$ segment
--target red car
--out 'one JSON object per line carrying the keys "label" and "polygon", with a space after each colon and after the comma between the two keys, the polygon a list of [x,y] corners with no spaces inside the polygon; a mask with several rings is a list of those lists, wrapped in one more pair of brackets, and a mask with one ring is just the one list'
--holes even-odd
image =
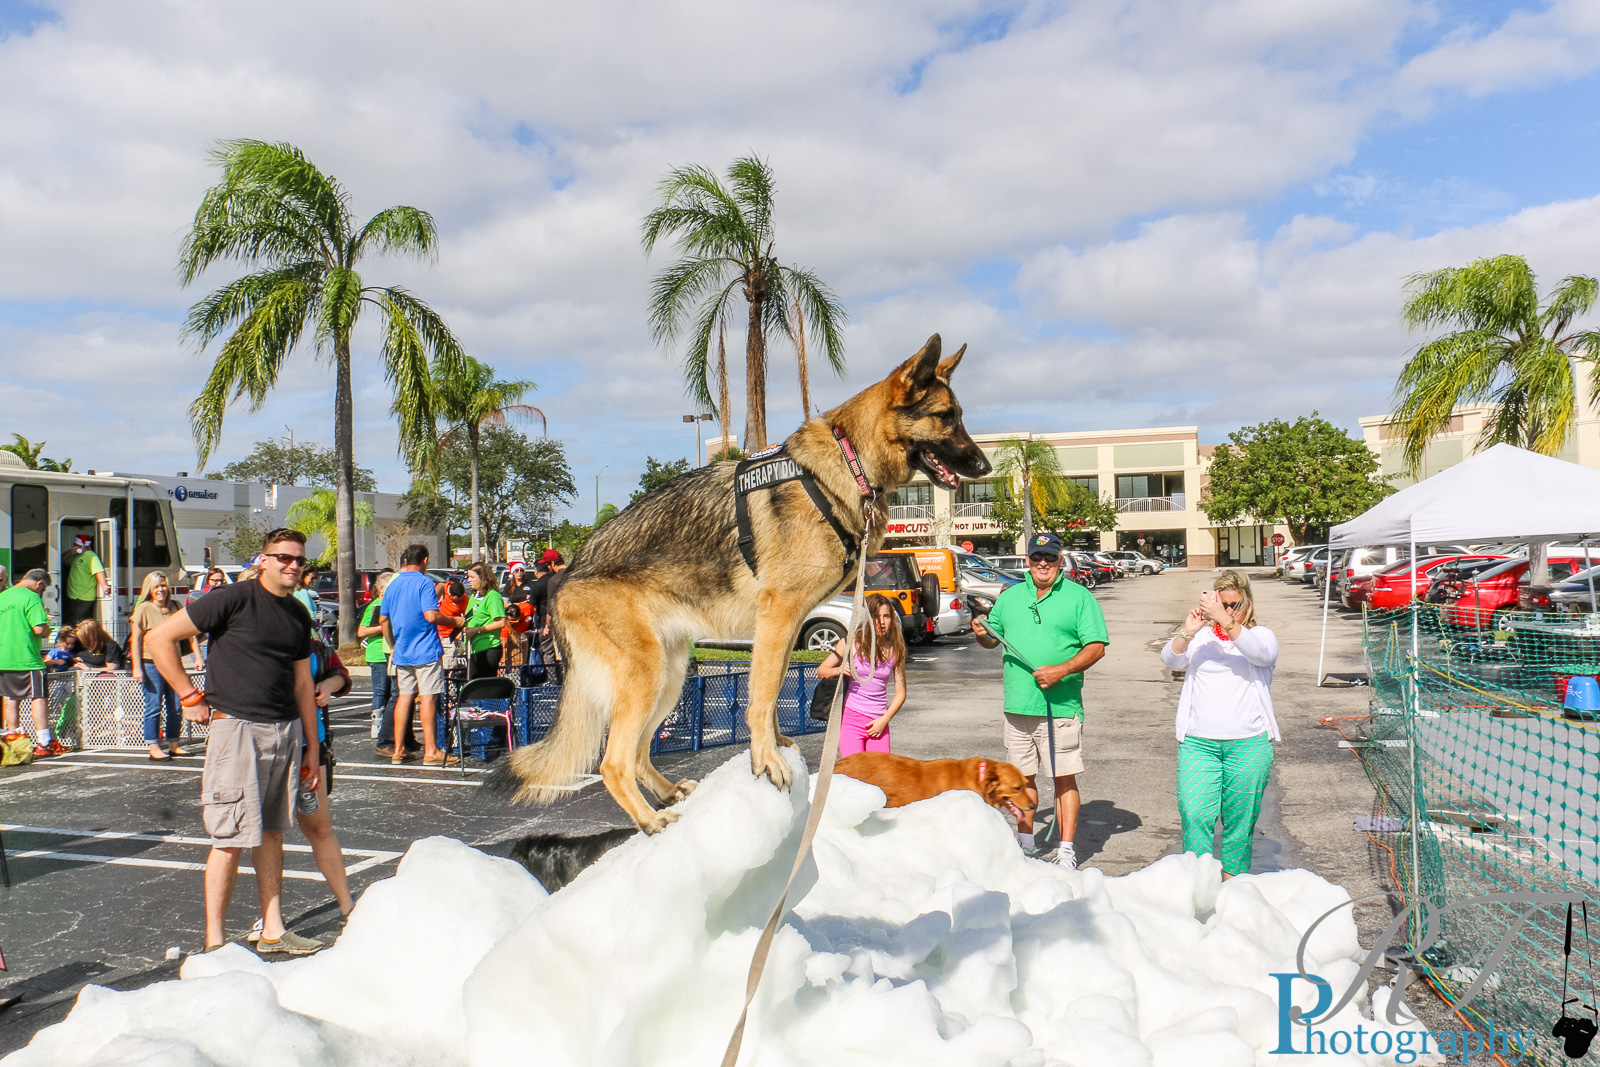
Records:
{"label": "red car", "polygon": [[[1519,610],[1519,600],[1528,583],[1529,560],[1523,559],[1508,559],[1505,563],[1481,572],[1473,580],[1452,583],[1452,587],[1445,590],[1442,611],[1443,621],[1453,626],[1478,629],[1494,626],[1496,613]],[[1584,560],[1560,557],[1548,560],[1548,573],[1544,584],[1565,579],[1584,568]]]}
{"label": "red car", "polygon": [[1500,556],[1459,555],[1425,556],[1414,568],[1411,560],[1401,560],[1387,566],[1371,575],[1351,579],[1349,598],[1352,607],[1358,608],[1363,604],[1375,610],[1404,607],[1413,597],[1413,572],[1415,572],[1415,598],[1421,600],[1428,590],[1432,575],[1445,563],[1508,558]]}

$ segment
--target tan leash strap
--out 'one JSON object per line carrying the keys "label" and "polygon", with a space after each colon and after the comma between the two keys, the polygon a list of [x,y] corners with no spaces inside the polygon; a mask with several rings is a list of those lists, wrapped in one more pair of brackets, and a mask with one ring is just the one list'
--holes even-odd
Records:
{"label": "tan leash strap", "polygon": [[[830,709],[817,781],[806,824],[788,880],[763,929],[754,952],[747,979],[745,1002],[722,1059],[722,1067],[735,1067],[739,1055],[750,1006],[757,991],[776,931],[785,913],[788,894],[812,847],[830,787],[838,750],[843,695],[846,687],[841,683],[836,686]],[[853,601],[850,632],[846,642],[852,642],[856,624],[864,614],[864,572],[872,518],[869,511],[867,528],[862,537],[857,580]],[[853,646],[844,670],[854,671]]]}

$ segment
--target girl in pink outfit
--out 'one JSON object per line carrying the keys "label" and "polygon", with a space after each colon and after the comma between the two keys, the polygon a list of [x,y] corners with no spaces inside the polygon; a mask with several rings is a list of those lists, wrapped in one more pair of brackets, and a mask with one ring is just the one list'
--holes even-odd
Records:
{"label": "girl in pink outfit", "polygon": [[[890,752],[889,723],[904,703],[906,692],[905,668],[906,650],[898,615],[891,601],[880,593],[866,597],[865,605],[871,628],[861,626],[854,635],[854,649],[847,648],[847,642],[840,641],[818,669],[819,679],[845,675],[840,683],[847,686],[842,710],[840,740],[840,758],[864,751]],[[850,678],[843,657],[852,655],[855,678]],[[892,677],[893,697],[888,693]]]}

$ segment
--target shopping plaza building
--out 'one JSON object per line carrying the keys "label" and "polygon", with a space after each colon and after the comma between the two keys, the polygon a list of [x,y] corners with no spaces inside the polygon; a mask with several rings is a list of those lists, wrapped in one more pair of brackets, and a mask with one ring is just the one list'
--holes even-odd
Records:
{"label": "shopping plaza building", "polygon": [[[1020,438],[1045,442],[1055,449],[1064,475],[1101,498],[1113,498],[1120,513],[1115,530],[1084,533],[1070,539],[1074,548],[1138,550],[1174,563],[1205,567],[1272,563],[1272,535],[1287,531],[1271,525],[1215,526],[1198,507],[1213,446],[1200,445],[1196,426],[1044,433],[974,434],[974,440],[992,457],[1003,441]],[[1004,537],[990,514],[1000,487],[995,478],[965,481],[955,493],[935,487],[919,473],[913,483],[898,490],[891,506],[886,538],[890,544],[971,544],[974,551],[1003,555],[1019,551],[1016,540]]]}

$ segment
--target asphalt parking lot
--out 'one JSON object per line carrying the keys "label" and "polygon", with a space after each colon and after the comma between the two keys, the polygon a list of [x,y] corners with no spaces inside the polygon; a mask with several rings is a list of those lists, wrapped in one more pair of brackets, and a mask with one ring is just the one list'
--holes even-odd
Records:
{"label": "asphalt parking lot", "polygon": [[[24,1045],[38,1029],[62,1018],[85,983],[129,989],[176,976],[180,960],[165,957],[199,948],[203,933],[201,869],[207,850],[199,816],[199,757],[155,765],[139,753],[85,753],[0,772],[0,817],[13,885],[0,891],[0,946],[9,970],[0,976],[0,999],[20,993],[22,1001],[0,1014],[0,1055]],[[1178,692],[1154,654],[1211,573],[1176,571],[1121,581],[1098,591],[1113,637],[1109,654],[1088,676],[1083,820],[1078,835],[1079,857],[1114,875],[1136,869],[1179,847],[1171,725]],[[355,894],[391,873],[408,846],[419,838],[443,834],[502,856],[521,835],[536,832],[589,833],[627,823],[598,782],[547,808],[514,807],[481,789],[482,767],[470,760],[467,772],[392,766],[372,755],[367,701],[358,693],[335,703],[333,720],[338,769],[332,810]],[[1284,651],[1274,695],[1285,736],[1263,814],[1256,869],[1303,864],[1359,894],[1377,888],[1374,863],[1350,829],[1350,819],[1371,810],[1371,792],[1359,765],[1319,721],[1326,714],[1357,714],[1366,707],[1365,691],[1314,689],[1316,600],[1308,594],[1265,578],[1258,594],[1263,621],[1277,629]],[[1000,754],[1000,657],[964,636],[910,650],[908,704],[893,725],[894,751],[922,758]],[[299,934],[328,938],[337,932],[339,915],[297,833],[287,837],[285,917]],[[725,747],[659,758],[668,777],[699,777],[744,749]],[[252,879],[243,875],[230,912],[229,933],[241,938],[259,912]],[[1351,620],[1335,617],[1330,671],[1359,668]],[[803,736],[801,749],[816,767],[821,735]]]}

